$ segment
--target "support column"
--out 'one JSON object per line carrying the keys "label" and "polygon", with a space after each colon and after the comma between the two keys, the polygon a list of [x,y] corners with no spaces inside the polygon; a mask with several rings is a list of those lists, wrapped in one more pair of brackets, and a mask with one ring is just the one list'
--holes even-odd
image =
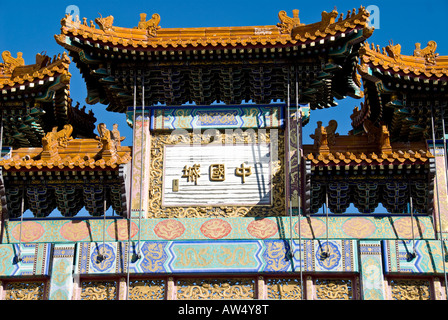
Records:
{"label": "support column", "polygon": [[53,257],[52,270],[50,282],[49,295],[49,300],[71,300],[73,295],[74,289],[73,268],[73,264],[75,248],[75,243],[69,244],[55,244],[53,252]]}
{"label": "support column", "polygon": [[118,291],[119,295],[118,299],[121,300],[125,300],[127,299],[126,295],[127,291],[127,283],[126,278],[122,277],[120,277],[118,283],[119,290]]}
{"label": "support column", "polygon": [[305,284],[306,292],[305,299],[308,300],[314,300],[315,294],[314,282],[312,277],[311,276],[307,276],[306,281],[306,286]]}
{"label": "support column", "polygon": [[148,210],[148,206],[150,183],[150,172],[149,168],[150,164],[150,154],[151,156],[150,147],[151,142],[150,131],[150,121],[149,110],[146,111],[144,117],[142,116],[142,112],[138,110],[136,112],[136,118],[133,127],[133,133],[134,137],[133,142],[132,177],[131,213],[131,218],[139,218],[140,204],[141,208],[142,219],[146,218]]}
{"label": "support column", "polygon": [[167,300],[176,300],[176,289],[175,280],[171,277],[169,277],[167,281],[166,288],[167,288],[166,297]]}
{"label": "support column", "polygon": [[257,299],[260,300],[266,300],[267,298],[266,285],[265,280],[263,276],[258,276],[257,281]]}
{"label": "support column", "polygon": [[447,173],[445,154],[443,146],[441,142],[436,141],[434,151],[432,141],[429,141],[428,143],[431,150],[435,157],[436,177],[433,179],[437,179],[437,183],[434,183],[434,209],[435,207],[434,215],[434,219],[436,230],[439,239],[442,232],[444,239],[446,239],[448,235],[448,203],[447,186],[447,182],[446,171]]}

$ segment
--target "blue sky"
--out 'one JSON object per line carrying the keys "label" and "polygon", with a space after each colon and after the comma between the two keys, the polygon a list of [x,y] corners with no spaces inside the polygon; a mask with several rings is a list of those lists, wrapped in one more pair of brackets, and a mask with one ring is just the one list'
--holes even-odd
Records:
{"label": "blue sky", "polygon": [[[448,10],[448,0],[428,1],[329,1],[325,0],[317,1],[283,0],[273,1],[260,0],[256,1],[228,0],[224,1],[182,1],[178,0],[158,1],[135,1],[129,0],[87,1],[83,0],[55,1],[2,1],[0,8],[0,53],[8,49],[15,57],[17,52],[21,51],[27,64],[35,63],[35,54],[44,51],[51,56],[65,51],[54,41],[54,35],[60,33],[60,21],[64,16],[68,5],[76,5],[79,9],[81,18],[85,17],[89,20],[94,20],[100,13],[104,16],[114,15],[114,25],[125,27],[133,27],[137,25],[140,13],[145,12],[149,16],[156,12],[161,15],[161,27],[196,27],[262,25],[272,25],[278,22],[278,12],[285,9],[291,17],[293,9],[299,9],[301,22],[307,24],[321,21],[321,11],[331,11],[336,6],[337,10],[345,14],[349,10],[363,6],[376,5],[379,10],[379,27],[368,41],[384,47],[391,41],[402,44],[402,53],[412,55],[415,42],[421,42],[423,48],[429,40],[435,40],[438,45],[437,52],[441,55],[448,55],[448,45],[445,39],[447,30],[446,17]],[[309,136],[316,126],[316,121],[321,120],[326,125],[331,118],[337,120],[339,124],[338,132],[345,135],[350,129],[350,114],[355,106],[359,106],[360,100],[348,98],[339,102],[337,107],[331,109],[312,111],[310,123],[304,128],[304,143],[313,143]],[[98,104],[91,106],[87,104],[87,110],[92,109],[98,119],[110,127],[117,121],[122,135],[127,137],[123,144],[130,145],[132,132],[125,122],[125,115],[106,112],[103,105]],[[72,74],[71,87],[71,95],[74,101],[79,101],[83,106],[86,96],[85,85],[76,67],[73,63],[69,68]]]}
{"label": "blue sky", "polygon": [[[27,65],[35,63],[35,55],[45,51],[51,57],[64,51],[55,41],[54,36],[60,33],[60,21],[64,16],[69,5],[76,5],[80,11],[80,18],[85,17],[90,21],[100,16],[114,15],[114,25],[124,27],[135,27],[138,23],[140,13],[147,13],[150,17],[154,12],[161,15],[160,27],[207,27],[269,25],[278,24],[278,12],[284,10],[292,17],[292,9],[299,9],[301,22],[307,24],[321,21],[321,11],[332,11],[336,5],[338,12],[346,14],[348,10],[362,6],[376,5],[379,10],[379,21],[372,21],[380,26],[369,40],[383,47],[393,40],[394,44],[401,43],[403,55],[412,55],[416,42],[420,42],[423,48],[429,40],[435,40],[438,45],[436,52],[442,55],[448,55],[448,44],[445,40],[447,31],[446,18],[448,11],[448,0],[426,1],[411,0],[407,1],[333,1],[267,0],[250,1],[236,0],[214,1],[182,1],[178,0],[152,1],[115,0],[99,1],[72,0],[67,1],[8,1],[2,0],[0,6],[0,53],[8,49],[16,57],[18,51],[22,52]],[[331,109],[312,111],[310,123],[304,128],[303,140],[305,144],[313,143],[309,136],[314,131],[317,121],[322,121],[325,126],[331,118],[339,122],[338,133],[345,136],[351,128],[349,117],[354,107],[360,105],[361,100],[347,98]],[[87,110],[92,109],[99,122],[105,122],[109,129],[113,123],[118,123],[121,134],[127,137],[122,145],[132,145],[132,131],[126,123],[124,114],[106,112],[102,104],[87,105]],[[72,75],[71,84],[71,97],[83,105],[86,97],[85,85],[76,66],[72,64],[69,69]]]}

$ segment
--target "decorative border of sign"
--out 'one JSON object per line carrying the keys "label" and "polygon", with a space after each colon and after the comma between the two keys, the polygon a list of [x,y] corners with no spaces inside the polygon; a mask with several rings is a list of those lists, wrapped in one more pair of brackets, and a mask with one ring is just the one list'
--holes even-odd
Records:
{"label": "decorative border of sign", "polygon": [[[150,168],[152,176],[151,175],[150,195],[147,218],[157,218],[228,217],[249,216],[253,217],[282,216],[286,215],[284,200],[285,188],[284,163],[284,140],[282,132],[278,132],[278,157],[277,161],[271,161],[271,168],[272,176],[271,180],[272,202],[272,206],[232,206],[228,205],[216,206],[162,207],[164,146],[176,144],[180,142],[187,143],[194,143],[207,144],[210,142],[201,135],[194,135],[192,132],[184,136],[177,136],[164,133],[154,134],[151,140],[151,163]],[[271,133],[265,130],[261,130],[256,132],[234,132],[233,134],[219,133],[222,144],[231,143],[271,143]],[[189,139],[185,142],[181,139]]]}

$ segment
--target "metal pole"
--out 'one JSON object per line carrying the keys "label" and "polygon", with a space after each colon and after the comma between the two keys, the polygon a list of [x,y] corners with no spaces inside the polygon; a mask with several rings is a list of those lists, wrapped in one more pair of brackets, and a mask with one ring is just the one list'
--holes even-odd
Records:
{"label": "metal pole", "polygon": [[106,259],[105,258],[105,250],[106,252],[105,245],[105,234],[106,216],[106,211],[107,207],[106,200],[106,189],[105,187],[104,193],[103,214],[104,212],[103,221],[103,253],[99,255],[99,258],[102,260]]}
{"label": "metal pole", "polygon": [[[444,116],[446,104],[445,106],[441,106],[442,115],[442,119],[443,139],[444,148],[445,168],[445,173],[447,181],[446,185],[447,189],[447,195],[448,193],[448,158],[447,153],[446,134]],[[444,265],[444,269],[445,283],[447,299],[448,301],[448,291],[447,286],[448,288],[447,279],[447,275],[445,269],[445,256],[443,257]],[[444,251],[444,242],[442,230],[440,230],[441,232],[441,237],[443,249]],[[440,215],[439,218],[440,220]]]}
{"label": "metal pole", "polygon": [[326,199],[325,203],[326,219],[326,251],[324,256],[325,258],[329,257],[330,253],[329,254],[328,243],[328,238],[329,240],[328,231],[328,196],[327,189],[326,187],[326,191],[325,195]]}
{"label": "metal pole", "polygon": [[[131,198],[129,202],[128,215],[128,230],[127,253],[127,275],[126,296],[126,300],[129,300],[130,268],[130,252],[131,244],[130,246],[131,236],[132,210],[132,196],[133,174],[133,168],[131,168],[130,190],[130,194]],[[136,82],[136,75],[134,74],[134,89],[133,96],[134,94],[133,101],[133,136],[132,159],[133,163],[135,158],[135,151],[135,132],[136,110],[136,97],[137,93]]]}
{"label": "metal pole", "polygon": [[[413,245],[413,250],[412,257],[414,258],[416,254],[415,253],[415,243],[414,226],[413,208],[413,202],[412,195],[410,195],[410,204],[411,222],[412,235]],[[411,193],[411,188],[410,191]],[[409,187],[410,189],[410,186]]]}

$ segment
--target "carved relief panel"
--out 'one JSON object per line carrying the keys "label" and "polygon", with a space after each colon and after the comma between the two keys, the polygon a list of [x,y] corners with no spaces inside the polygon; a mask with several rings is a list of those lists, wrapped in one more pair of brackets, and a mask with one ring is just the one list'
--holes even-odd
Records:
{"label": "carved relief panel", "polygon": [[168,218],[225,216],[229,217],[246,216],[278,216],[285,215],[284,204],[285,186],[283,150],[284,146],[283,133],[279,130],[248,130],[216,131],[213,136],[189,133],[182,135],[163,133],[154,133],[151,140],[150,188],[148,218]]}

